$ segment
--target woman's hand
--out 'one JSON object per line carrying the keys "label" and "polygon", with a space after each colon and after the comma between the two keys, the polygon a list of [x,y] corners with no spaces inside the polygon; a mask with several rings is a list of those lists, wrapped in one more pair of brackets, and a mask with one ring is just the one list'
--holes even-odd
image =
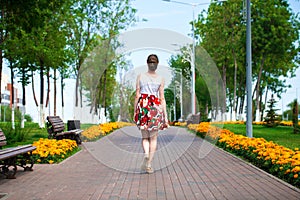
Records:
{"label": "woman's hand", "polygon": [[134,122],[136,122],[135,117],[136,119],[136,112],[134,112],[133,119]]}

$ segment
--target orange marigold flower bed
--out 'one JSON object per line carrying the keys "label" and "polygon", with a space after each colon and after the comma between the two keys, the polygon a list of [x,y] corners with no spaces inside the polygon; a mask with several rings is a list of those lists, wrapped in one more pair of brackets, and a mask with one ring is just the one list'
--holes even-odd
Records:
{"label": "orange marigold flower bed", "polygon": [[218,139],[217,145],[225,149],[226,150],[243,157],[272,174],[277,176],[290,183],[297,187],[300,187],[300,152],[298,148],[294,150],[284,147],[275,143],[271,141],[268,141],[263,138],[249,138],[245,136],[235,134],[228,130],[213,126],[213,124],[219,124],[217,123],[213,123],[203,122],[199,124],[189,124],[187,128],[201,134],[202,136],[209,137],[213,139]]}

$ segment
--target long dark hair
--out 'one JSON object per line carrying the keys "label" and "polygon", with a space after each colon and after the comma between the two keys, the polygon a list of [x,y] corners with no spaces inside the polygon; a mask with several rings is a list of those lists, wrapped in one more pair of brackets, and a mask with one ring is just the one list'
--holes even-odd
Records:
{"label": "long dark hair", "polygon": [[155,54],[150,54],[147,59],[147,63],[151,62],[150,61],[150,58],[153,57],[155,57],[158,63],[159,61],[158,56]]}

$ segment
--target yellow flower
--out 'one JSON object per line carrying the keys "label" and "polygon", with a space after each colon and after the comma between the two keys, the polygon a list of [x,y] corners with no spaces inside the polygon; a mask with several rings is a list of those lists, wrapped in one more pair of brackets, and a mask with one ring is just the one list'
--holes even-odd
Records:
{"label": "yellow flower", "polygon": [[300,166],[298,166],[294,167],[291,171],[291,172],[296,173],[300,172]]}
{"label": "yellow flower", "polygon": [[121,128],[125,126],[132,126],[136,124],[125,122],[108,122],[110,123],[106,123],[93,126],[87,129],[82,132],[82,136],[83,136],[88,139],[94,139],[100,136],[104,136],[111,132],[115,129]]}
{"label": "yellow flower", "polygon": [[[32,153],[38,156],[39,162],[43,163],[47,162],[51,164],[55,162],[57,161],[55,160],[61,158],[61,155],[67,154],[69,151],[73,151],[77,146],[76,141],[68,139],[59,140],[51,139],[40,139],[39,141],[35,141],[32,146],[36,146],[36,150]],[[51,157],[51,161],[47,161],[49,160],[49,154]]]}
{"label": "yellow flower", "polygon": [[294,174],[294,177],[295,179],[298,178],[298,174]]}

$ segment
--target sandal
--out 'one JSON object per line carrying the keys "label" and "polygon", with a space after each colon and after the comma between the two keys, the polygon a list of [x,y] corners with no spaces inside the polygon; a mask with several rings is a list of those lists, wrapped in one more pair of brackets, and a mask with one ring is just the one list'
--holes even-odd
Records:
{"label": "sandal", "polygon": [[152,167],[148,167],[147,166],[146,171],[148,174],[152,174],[154,171]]}
{"label": "sandal", "polygon": [[146,171],[148,166],[147,165],[149,157],[148,159],[148,157],[144,157],[143,162],[141,166],[141,170]]}

